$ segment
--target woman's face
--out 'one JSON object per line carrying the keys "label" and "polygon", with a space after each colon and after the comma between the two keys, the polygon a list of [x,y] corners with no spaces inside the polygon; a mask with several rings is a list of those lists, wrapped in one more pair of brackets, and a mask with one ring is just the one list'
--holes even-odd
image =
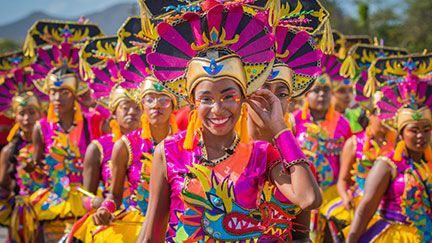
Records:
{"label": "woman's face", "polygon": [[315,85],[311,90],[306,96],[309,104],[309,107],[314,110],[322,112],[326,112],[328,109],[330,105],[331,95],[331,91],[330,86],[326,85]]}
{"label": "woman's face", "polygon": [[168,96],[163,94],[150,93],[145,95],[142,101],[144,109],[144,112],[147,116],[151,125],[160,125],[168,123],[173,109],[173,103],[172,99]]}
{"label": "woman's face", "polygon": [[352,87],[348,86],[343,86],[341,87],[335,91],[333,96],[335,101],[336,106],[344,110],[348,107],[352,100],[353,91]]}
{"label": "woman's face", "polygon": [[73,94],[70,90],[66,89],[50,89],[49,94],[50,102],[54,105],[54,109],[57,114],[63,114],[63,113],[72,111],[74,108],[74,104],[75,98]]}
{"label": "woman's face", "polygon": [[274,83],[265,83],[262,87],[269,90],[281,101],[282,108],[284,115],[289,109],[289,105],[290,101],[289,97],[290,93],[288,88],[287,85],[281,82],[276,82]]}
{"label": "woman's face", "polygon": [[139,105],[135,102],[129,99],[125,99],[125,100],[120,101],[116,109],[114,114],[114,118],[125,133],[128,133],[139,128],[140,124],[140,119],[142,112],[142,111]]}
{"label": "woman's face", "polygon": [[238,120],[241,114],[241,109],[243,100],[240,88],[234,81],[227,79],[223,79],[217,82],[203,81],[198,84],[195,89],[194,92],[195,103],[199,119],[202,121],[203,127],[214,135],[219,136],[223,136],[227,135],[233,131]]}
{"label": "woman's face", "polygon": [[409,150],[417,152],[422,153],[430,143],[431,139],[431,127],[432,129],[430,122],[426,121],[417,121],[419,122],[414,122],[407,125],[403,128],[402,133],[402,137],[406,144],[406,146]]}
{"label": "woman's face", "polygon": [[19,125],[21,130],[25,133],[30,133],[33,129],[33,127],[36,122],[36,121],[40,119],[40,113],[35,107],[31,106],[18,106],[15,112],[15,120]]}

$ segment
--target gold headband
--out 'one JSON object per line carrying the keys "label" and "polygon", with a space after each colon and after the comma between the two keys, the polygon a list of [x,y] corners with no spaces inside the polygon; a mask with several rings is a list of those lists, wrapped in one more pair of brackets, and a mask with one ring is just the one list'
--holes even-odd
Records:
{"label": "gold headband", "polygon": [[47,79],[45,90],[48,91],[51,89],[66,89],[70,90],[73,94],[77,94],[78,87],[79,83],[80,82],[75,74],[66,74],[59,76],[56,75],[52,73],[47,75],[46,79]]}
{"label": "gold headband", "polygon": [[327,74],[323,74],[318,77],[315,85],[317,86],[319,85],[323,86],[327,86],[332,87],[332,84],[330,76]]}
{"label": "gold headband", "polygon": [[144,96],[150,93],[167,95],[168,96],[172,99],[173,103],[173,108],[177,107],[178,103],[177,98],[174,94],[170,92],[162,85],[159,82],[154,76],[147,76],[144,81],[141,85],[140,90],[140,99],[144,98]]}
{"label": "gold headband", "polygon": [[336,91],[343,87],[347,87],[349,88],[353,87],[353,81],[352,83],[350,79],[343,79],[345,80],[337,81],[333,81],[332,84],[332,88],[335,92]]}
{"label": "gold headband", "polygon": [[288,87],[289,93],[290,98],[293,92],[293,72],[287,65],[282,63],[279,63],[274,65],[270,76],[266,83],[275,83],[280,82],[284,84]]}
{"label": "gold headband", "polygon": [[247,80],[246,75],[244,71],[244,66],[239,56],[234,54],[230,54],[216,59],[214,58],[209,59],[209,58],[196,57],[191,60],[188,66],[186,73],[186,81],[188,96],[192,100],[192,92],[199,83],[203,81],[210,81],[215,82],[227,78],[234,81],[240,86],[242,92],[246,97],[247,91]]}
{"label": "gold headband", "polygon": [[15,95],[12,99],[12,105],[11,103],[12,109],[15,112],[19,106],[24,106],[22,107],[28,106],[32,106],[39,110],[41,109],[41,104],[38,98],[33,92],[29,91],[27,92]]}
{"label": "gold headband", "polygon": [[432,115],[430,109],[426,106],[423,107],[419,109],[403,108],[402,108],[397,112],[396,119],[397,126],[398,132],[402,132],[400,131],[408,124],[421,121],[425,121],[431,123],[432,123]]}
{"label": "gold headband", "polygon": [[108,98],[109,108],[112,113],[114,113],[118,106],[121,101],[127,100],[131,100],[141,105],[141,103],[139,97],[139,91],[135,89],[129,90],[124,88],[119,85],[115,85],[112,89]]}

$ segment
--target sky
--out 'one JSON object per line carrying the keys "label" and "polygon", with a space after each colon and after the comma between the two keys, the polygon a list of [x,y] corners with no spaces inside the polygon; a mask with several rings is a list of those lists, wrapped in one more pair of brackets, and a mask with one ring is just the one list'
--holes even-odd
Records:
{"label": "sky", "polygon": [[50,15],[63,17],[77,17],[86,14],[102,10],[118,3],[133,3],[138,2],[135,0],[0,0],[0,25],[4,25],[22,18],[36,11],[42,11]]}
{"label": "sky", "polygon": [[[1,4],[0,13],[0,25],[4,25],[22,18],[35,11],[42,11],[50,15],[57,17],[75,17],[102,10],[118,3],[134,3],[138,1],[134,0],[0,0]],[[355,15],[357,9],[352,7],[353,0],[332,0],[341,4],[344,9],[351,15]],[[401,0],[384,0],[368,1],[372,3],[380,2],[386,4],[396,5],[395,3]]]}

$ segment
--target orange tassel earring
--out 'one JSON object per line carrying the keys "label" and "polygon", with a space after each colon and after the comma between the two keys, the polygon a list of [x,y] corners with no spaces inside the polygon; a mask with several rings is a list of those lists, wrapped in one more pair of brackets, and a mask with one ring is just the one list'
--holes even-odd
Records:
{"label": "orange tassel earring", "polygon": [[239,119],[236,125],[235,129],[240,138],[240,141],[243,143],[249,143],[249,137],[247,125],[247,116],[248,110],[247,112],[247,107],[246,103],[243,103],[242,105],[240,118]]}
{"label": "orange tassel earring", "polygon": [[195,110],[193,110],[190,112],[188,124],[186,132],[185,140],[183,144],[183,148],[187,150],[188,150],[192,149],[195,135],[198,130],[199,130],[201,126],[201,122],[198,117],[197,115],[197,111]]}
{"label": "orange tassel earring", "polygon": [[328,110],[326,114],[326,119],[327,121],[331,120],[334,116],[335,110],[335,105],[332,103],[331,103]]}
{"label": "orange tassel earring", "polygon": [[424,156],[427,163],[432,162],[432,149],[430,143],[426,148],[424,152]]}
{"label": "orange tassel earring", "polygon": [[302,120],[306,120],[307,118],[307,114],[309,110],[309,104],[307,99],[306,99],[303,106],[301,116]]}
{"label": "orange tassel earring", "polygon": [[58,122],[58,117],[54,110],[54,105],[50,101],[47,114],[47,121],[51,123],[55,123]]}
{"label": "orange tassel earring", "polygon": [[171,131],[171,135],[176,133],[178,132],[178,128],[176,118],[174,114],[171,114],[170,117],[170,123]]}
{"label": "orange tassel earring", "polygon": [[7,141],[9,142],[13,141],[12,140],[15,136],[19,130],[20,127],[18,123],[15,123],[11,130],[10,131],[7,137]]}
{"label": "orange tassel earring", "polygon": [[150,123],[146,114],[143,114],[141,117],[141,122],[142,130],[141,137],[144,139],[150,139],[152,138],[150,126]]}
{"label": "orange tassel earring", "polygon": [[115,142],[121,138],[122,134],[120,127],[118,123],[115,119],[112,119],[109,124],[110,125],[113,136],[112,141]]}
{"label": "orange tassel earring", "polygon": [[402,159],[402,155],[405,149],[406,144],[404,144],[406,143],[402,140],[398,142],[395,149],[393,157],[393,160],[397,161],[395,162],[400,162]]}

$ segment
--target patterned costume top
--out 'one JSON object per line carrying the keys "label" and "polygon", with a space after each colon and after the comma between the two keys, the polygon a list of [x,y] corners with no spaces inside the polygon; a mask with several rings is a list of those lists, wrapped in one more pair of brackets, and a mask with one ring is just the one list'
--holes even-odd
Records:
{"label": "patterned costume top", "polygon": [[[87,147],[91,140],[98,138],[101,133],[101,123],[95,123],[92,116],[85,116],[84,120],[76,125],[68,134],[64,132],[58,123],[48,122],[46,118],[39,121],[40,130],[43,137],[45,147],[43,153],[51,155],[45,162],[49,167],[50,173],[56,174],[56,178],[61,181],[68,180],[67,184],[57,185],[60,187],[65,186],[70,183],[82,183],[82,177],[83,159]],[[61,166],[59,162],[63,163],[65,167]]]}
{"label": "patterned costume top", "polygon": [[[183,132],[165,140],[164,145],[168,181],[170,188],[170,204],[169,227],[167,241],[182,241],[187,239],[193,241],[209,239],[216,239],[225,241],[255,239],[259,237],[265,237],[261,225],[268,226],[275,222],[272,216],[263,213],[270,208],[265,208],[266,204],[260,205],[261,191],[268,177],[269,167],[278,160],[279,154],[271,145],[265,142],[239,143],[230,157],[214,167],[208,167],[202,164],[202,148],[196,145],[191,151],[181,148],[185,138],[185,133]],[[291,215],[281,214],[286,219],[291,219]],[[285,223],[290,223],[290,220],[286,220]]]}
{"label": "patterned costume top", "polygon": [[96,145],[100,153],[101,159],[100,163],[101,169],[101,174],[102,182],[106,191],[110,188],[111,180],[111,171],[110,166],[111,160],[111,156],[114,145],[113,138],[113,134],[107,134],[97,139],[92,141],[92,143]]}
{"label": "patterned costume top", "polygon": [[332,118],[318,123],[313,122],[308,111],[306,119],[303,119],[302,112],[298,112],[295,116],[296,122],[296,130],[298,141],[306,155],[312,159],[309,159],[313,162],[318,174],[318,181],[322,189],[325,189],[335,184],[338,178],[340,166],[339,157],[342,151],[345,141],[351,136],[351,132],[349,122],[338,112],[334,111]]}
{"label": "patterned costume top", "polygon": [[143,139],[141,135],[143,129],[138,129],[122,137],[121,140],[127,145],[129,157],[128,159],[127,176],[127,182],[129,193],[126,193],[128,200],[127,204],[140,210],[143,215],[145,215],[148,205],[149,189],[149,182],[153,156],[154,144],[152,140],[148,139]]}
{"label": "patterned costume top", "polygon": [[[380,156],[386,155],[393,149],[396,137],[392,136],[393,132],[389,132],[386,138],[386,143],[381,147],[371,138],[368,136],[366,131],[363,131],[355,135],[355,162],[353,170],[351,172],[353,179],[355,182],[355,189],[359,189],[359,193],[363,194],[364,190],[365,181],[368,173],[372,167],[376,159]],[[365,144],[368,143],[368,145]]]}

